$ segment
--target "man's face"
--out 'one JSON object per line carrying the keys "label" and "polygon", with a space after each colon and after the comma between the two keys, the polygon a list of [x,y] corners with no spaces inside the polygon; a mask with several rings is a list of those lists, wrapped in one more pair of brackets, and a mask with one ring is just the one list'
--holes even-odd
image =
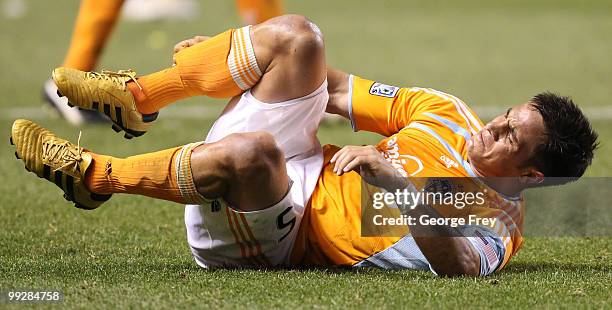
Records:
{"label": "man's face", "polygon": [[530,103],[526,103],[511,108],[485,125],[477,134],[472,136],[467,146],[469,160],[479,175],[490,177],[506,177],[531,176],[535,168],[526,165],[538,145],[544,142],[545,136],[545,128],[543,120],[538,111],[534,109]]}

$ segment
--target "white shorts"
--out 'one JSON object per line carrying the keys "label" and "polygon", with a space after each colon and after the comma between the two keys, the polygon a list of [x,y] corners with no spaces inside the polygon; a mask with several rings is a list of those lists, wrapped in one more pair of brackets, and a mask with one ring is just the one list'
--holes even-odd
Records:
{"label": "white shorts", "polygon": [[252,212],[242,212],[220,199],[206,205],[187,205],[185,211],[185,222],[187,230],[187,239],[196,262],[203,267],[243,267],[276,266],[287,264],[305,208],[316,185],[323,163],[322,149],[316,135],[319,124],[323,116],[328,99],[326,80],[316,91],[304,97],[279,103],[270,104],[259,101],[248,91],[243,94],[238,102],[219,117],[208,134],[206,143],[215,142],[232,133],[266,131],[273,135],[277,144],[285,155],[287,173],[290,180],[290,187],[286,196],[276,204],[266,209]]}

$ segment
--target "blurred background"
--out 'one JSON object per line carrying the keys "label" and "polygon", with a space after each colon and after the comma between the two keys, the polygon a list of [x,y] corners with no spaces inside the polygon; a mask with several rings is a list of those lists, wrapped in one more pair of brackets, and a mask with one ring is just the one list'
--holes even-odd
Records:
{"label": "blurred background", "polygon": [[[43,100],[43,84],[49,79],[52,69],[63,64],[80,3],[75,0],[0,0],[0,228],[0,287],[56,287],[64,289],[71,306],[83,308],[116,307],[201,307],[203,302],[216,307],[265,305],[276,307],[330,306],[405,307],[408,300],[415,307],[454,307],[467,302],[483,307],[529,305],[554,307],[595,300],[602,306],[611,304],[605,285],[610,279],[610,238],[529,238],[519,256],[501,273],[485,279],[438,279],[429,274],[364,271],[341,273],[322,271],[285,272],[231,271],[204,272],[195,265],[186,245],[182,205],[135,196],[117,195],[102,208],[89,213],[74,208],[62,198],[60,189],[25,173],[8,142],[12,122],[18,118],[29,118],[74,142],[82,130],[81,144],[94,151],[119,156],[155,151],[204,139],[207,130],[225,105],[225,101],[199,97],[183,101],[163,110],[152,129],[144,136],[130,141],[110,129],[110,124],[73,126],[58,116],[57,112]],[[485,122],[510,106],[527,101],[536,93],[547,90],[570,96],[586,111],[600,135],[601,147],[587,176],[612,176],[612,150],[608,143],[612,135],[612,0],[439,0],[388,0],[366,1],[342,0],[286,0],[281,2],[285,12],[306,15],[324,32],[329,65],[366,78],[393,85],[431,87],[457,96],[474,108]],[[97,64],[97,70],[134,69],[142,75],[170,66],[174,43],[197,35],[213,35],[243,23],[234,0],[128,0]],[[599,200],[602,210],[588,214],[599,226],[587,227],[584,220],[586,189],[552,188],[553,200],[539,191],[528,191],[527,224],[552,223],[552,233],[533,232],[539,236],[581,236],[592,228],[607,227],[603,234],[609,236],[609,203]],[[381,138],[375,134],[352,132],[347,121],[327,121],[320,127],[319,136],[323,143],[346,144],[374,144]],[[595,187],[599,198],[608,197],[610,178],[586,184]],[[165,5],[183,2],[183,9]],[[567,195],[555,195],[555,190],[563,191]]]}
{"label": "blurred background", "polygon": [[[283,2],[284,12],[305,15],[319,25],[325,35],[328,64],[352,73],[392,85],[430,87],[456,95],[474,108],[485,121],[510,106],[525,101],[538,92],[548,90],[571,96],[588,113],[604,141],[589,176],[609,176],[612,164],[605,141],[612,135],[612,104],[610,100],[612,81],[612,1],[580,1],[409,1],[389,0],[356,2],[347,0],[321,1],[288,1]],[[61,65],[68,46],[79,4],[76,0],[41,1],[27,0],[0,0],[0,95],[0,130],[8,134],[11,122],[20,117],[33,119],[69,138],[76,138],[78,131],[62,122],[41,98],[42,86],[53,68]],[[155,9],[151,1],[128,0],[101,56],[97,69],[133,69],[142,75],[170,66],[173,44],[191,36],[215,34],[241,24],[235,1],[192,1],[186,12],[158,18],[144,14]],[[181,102],[162,112],[158,122],[146,136],[136,141],[125,141],[105,126],[82,126],[84,144],[95,150],[122,156],[181,144],[202,138],[225,103],[202,97]],[[378,136],[366,134],[352,134],[346,123],[332,123],[323,125],[320,137],[323,142],[340,144],[376,142]]]}

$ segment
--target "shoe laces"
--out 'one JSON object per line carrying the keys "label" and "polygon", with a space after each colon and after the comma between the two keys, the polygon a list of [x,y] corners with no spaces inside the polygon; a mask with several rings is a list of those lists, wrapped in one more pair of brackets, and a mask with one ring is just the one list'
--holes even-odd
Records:
{"label": "shoe laces", "polygon": [[125,91],[127,81],[132,81],[138,86],[141,91],[142,87],[138,82],[136,78],[136,72],[131,69],[126,70],[121,70],[117,71],[103,70],[100,73],[96,72],[87,72],[87,77],[93,79],[106,80],[122,86]]}
{"label": "shoe laces", "polygon": [[80,171],[79,164],[82,160],[83,148],[80,147],[81,132],[80,131],[77,142],[76,153],[74,149],[74,145],[67,141],[59,143],[53,141],[49,142],[44,142],[42,146],[43,147],[42,154],[42,159],[54,165],[61,165],[53,171],[61,170],[70,170],[75,173]]}

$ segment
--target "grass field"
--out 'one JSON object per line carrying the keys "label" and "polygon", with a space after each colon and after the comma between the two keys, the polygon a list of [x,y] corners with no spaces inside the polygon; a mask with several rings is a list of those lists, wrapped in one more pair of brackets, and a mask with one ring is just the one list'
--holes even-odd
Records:
{"label": "grass field", "polygon": [[[76,308],[141,307],[164,308],[269,308],[424,307],[435,308],[476,307],[609,308],[612,303],[610,288],[612,281],[612,237],[528,237],[522,251],[502,272],[486,278],[439,279],[428,273],[410,271],[346,270],[246,271],[230,270],[205,271],[195,266],[185,241],[182,206],[140,197],[117,196],[101,209],[87,213],[73,208],[61,198],[60,190],[24,172],[22,163],[15,160],[8,143],[11,121],[20,117],[32,119],[74,141],[79,132],[42,108],[40,88],[52,69],[61,63],[68,41],[77,6],[76,1],[27,1],[27,14],[18,20],[0,16],[0,130],[7,140],[1,149],[0,180],[0,288],[60,288],[65,294],[64,306]],[[311,17],[325,33],[329,63],[352,73],[391,84],[427,86],[455,94],[482,113],[484,119],[545,89],[571,95],[590,114],[603,142],[588,176],[606,177],[612,175],[612,150],[606,142],[612,137],[612,56],[612,2],[608,1],[359,1],[286,1],[287,10]],[[196,21],[132,23],[120,21],[101,60],[100,68],[133,68],[144,74],[169,65],[171,47],[178,41],[196,34],[213,34],[238,24],[232,1],[203,1],[200,17]],[[84,126],[82,144],[95,151],[123,156],[171,147],[202,139],[224,102],[197,97],[164,110],[151,133],[129,142],[106,127]],[[319,136],[324,143],[360,144],[377,142],[377,135],[351,132],[346,123],[322,126]]]}

